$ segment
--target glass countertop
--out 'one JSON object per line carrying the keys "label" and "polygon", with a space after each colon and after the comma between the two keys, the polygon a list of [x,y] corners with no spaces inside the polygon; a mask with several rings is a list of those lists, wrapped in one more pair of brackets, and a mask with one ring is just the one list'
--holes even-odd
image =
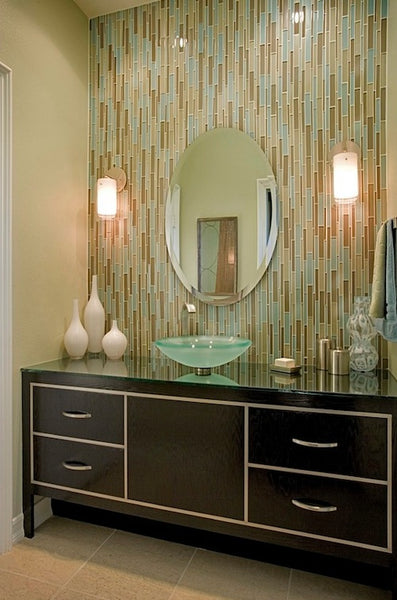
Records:
{"label": "glass countertop", "polygon": [[89,355],[79,361],[66,358],[24,367],[23,370],[33,372],[52,372],[124,378],[133,381],[162,382],[176,382],[188,386],[194,384],[232,386],[268,390],[371,395],[397,398],[397,381],[389,371],[378,371],[367,373],[351,371],[349,375],[333,375],[310,366],[303,366],[298,373],[290,374],[273,371],[268,364],[243,362],[239,359],[225,365],[213,369],[210,376],[199,376],[194,374],[193,370],[165,357],[126,357],[120,361],[108,360],[103,355]]}

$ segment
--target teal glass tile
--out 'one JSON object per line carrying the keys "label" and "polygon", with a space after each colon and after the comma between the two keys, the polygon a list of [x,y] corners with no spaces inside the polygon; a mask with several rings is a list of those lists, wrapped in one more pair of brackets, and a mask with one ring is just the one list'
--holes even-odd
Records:
{"label": "teal glass tile", "polygon": [[259,24],[260,28],[259,33],[259,44],[265,44],[267,41],[267,16],[265,12],[261,12],[259,18]]}
{"label": "teal glass tile", "polygon": [[311,105],[312,107],[311,100],[311,93],[307,92],[304,97],[304,112],[305,118],[304,122],[305,126],[310,126],[311,124]]}
{"label": "teal glass tile", "polygon": [[342,111],[342,116],[347,116],[349,111],[349,104],[354,102],[354,96],[352,97],[349,93],[349,86],[347,82],[341,84],[341,89]]}
{"label": "teal glass tile", "polygon": [[309,35],[304,38],[304,59],[306,63],[311,63],[313,58],[313,54],[312,49],[313,51],[312,43],[312,39]]}
{"label": "teal glass tile", "polygon": [[290,344],[291,340],[290,334],[291,336],[290,318],[290,314],[286,312],[283,313],[284,323],[284,338],[285,344]]}
{"label": "teal glass tile", "polygon": [[361,136],[362,125],[361,122],[355,121],[354,124],[354,132],[352,136],[353,141],[356,141],[360,147],[360,143],[359,143]]}
{"label": "teal glass tile", "polygon": [[[347,16],[343,16],[342,19],[342,50],[348,50],[350,42],[350,33],[349,28],[350,20]],[[352,22],[354,23],[354,19]]]}
{"label": "teal glass tile", "polygon": [[366,62],[367,60],[367,81],[370,85],[374,83],[375,72],[375,62],[374,49],[372,48],[368,48]]}
{"label": "teal glass tile", "polygon": [[289,31],[285,30],[282,33],[282,44],[281,48],[282,54],[282,61],[285,62],[287,61],[290,49],[289,50],[288,37],[288,32]]}
{"label": "teal glass tile", "polygon": [[[317,32],[319,33],[323,33],[325,29],[324,26],[324,18],[326,9],[325,6],[325,0],[318,0],[317,5],[316,3],[317,9]],[[327,2],[327,9],[328,7],[329,6]]]}
{"label": "teal glass tile", "polygon": [[312,201],[313,197],[313,193],[311,189],[312,188],[307,188],[306,191],[306,213],[305,217],[306,221],[311,222],[312,222],[313,218],[313,211],[312,213],[313,206]]}
{"label": "teal glass tile", "polygon": [[382,124],[382,120],[381,113],[382,109],[380,97],[375,100],[375,119],[374,128],[376,133],[380,133],[381,132]]}
{"label": "teal glass tile", "polygon": [[387,189],[387,180],[386,176],[387,170],[387,162],[386,157],[387,156],[383,155],[380,158],[380,162],[381,170],[380,168],[381,182],[380,181],[382,190],[383,189]]}
{"label": "teal glass tile", "polygon": [[276,0],[271,0],[269,1],[270,7],[270,13],[271,21],[273,22],[277,22],[278,16],[278,1]]}
{"label": "teal glass tile", "polygon": [[288,125],[286,124],[282,126],[282,140],[283,156],[287,156],[289,152],[289,132]]}

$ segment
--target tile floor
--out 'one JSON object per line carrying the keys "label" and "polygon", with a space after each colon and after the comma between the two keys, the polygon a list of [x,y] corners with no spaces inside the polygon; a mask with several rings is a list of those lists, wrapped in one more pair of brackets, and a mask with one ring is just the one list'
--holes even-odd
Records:
{"label": "tile floor", "polygon": [[244,558],[237,557],[107,528],[53,516],[41,526],[32,540],[26,539],[15,545],[12,551],[0,557],[0,600],[174,600],[391,600],[391,594],[383,590]]}

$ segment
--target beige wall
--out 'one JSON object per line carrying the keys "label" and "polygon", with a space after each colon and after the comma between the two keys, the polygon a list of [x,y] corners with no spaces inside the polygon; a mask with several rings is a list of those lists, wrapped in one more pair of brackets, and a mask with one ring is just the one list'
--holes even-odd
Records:
{"label": "beige wall", "polygon": [[[389,26],[388,49],[388,110],[387,114],[388,132],[387,144],[388,146],[388,161],[387,165],[388,177],[388,201],[387,212],[389,217],[393,217],[397,215],[397,171],[396,167],[397,163],[397,113],[395,109],[395,99],[397,96],[397,73],[396,69],[397,53],[397,2],[389,2]],[[394,376],[397,377],[397,343],[389,343],[389,367]]]}
{"label": "beige wall", "polygon": [[13,288],[14,442],[14,516],[21,513],[21,454],[20,367],[54,358],[61,354],[64,330],[71,315],[72,299],[78,297],[82,304],[86,297],[87,282],[87,151],[88,107],[88,20],[71,0],[0,0],[0,61],[12,69],[13,117],[13,232]]}

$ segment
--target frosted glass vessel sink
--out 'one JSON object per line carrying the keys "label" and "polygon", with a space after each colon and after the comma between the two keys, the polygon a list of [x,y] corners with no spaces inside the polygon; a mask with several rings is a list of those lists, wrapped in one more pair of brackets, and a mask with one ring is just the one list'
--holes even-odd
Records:
{"label": "frosted glass vessel sink", "polygon": [[251,341],[247,339],[233,336],[210,336],[204,335],[192,336],[185,336],[165,338],[156,341],[155,346],[161,350],[166,356],[184,365],[198,369],[203,370],[205,375],[213,367],[219,366],[229,362],[235,359],[245,352],[251,345]]}

